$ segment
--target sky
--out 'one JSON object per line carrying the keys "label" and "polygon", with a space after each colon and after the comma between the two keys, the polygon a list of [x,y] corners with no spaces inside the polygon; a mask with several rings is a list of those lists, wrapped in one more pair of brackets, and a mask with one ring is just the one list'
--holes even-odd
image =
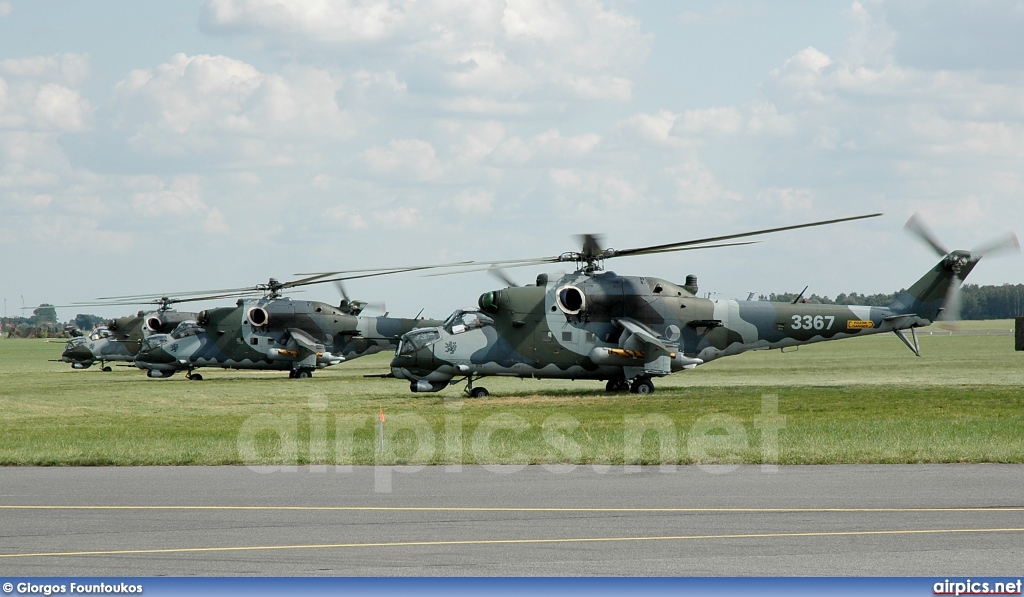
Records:
{"label": "sky", "polygon": [[[901,229],[916,212],[949,248],[971,249],[1011,230],[1024,229],[1024,2],[974,0],[641,2],[606,0],[304,0],[218,0],[147,3],[124,0],[0,0],[0,293],[8,316],[39,303],[64,305],[100,297],[242,287],[308,272],[549,256],[579,249],[579,233],[601,234],[603,246],[623,249],[876,212],[881,218],[764,236],[754,245],[609,260],[609,270],[682,282],[687,274],[697,274],[702,296],[744,299],[750,292],[873,293],[904,289],[934,265],[936,254]],[[444,316],[505,284],[485,271],[433,277],[409,274],[349,281],[345,289],[355,298],[384,302],[393,316]],[[980,284],[1024,283],[1024,257],[1012,254],[983,260],[968,281]],[[559,264],[508,271],[519,284],[572,268]],[[83,312],[115,317],[135,310],[128,307],[58,308],[61,320]],[[293,298],[338,302],[336,287],[310,286]]]}

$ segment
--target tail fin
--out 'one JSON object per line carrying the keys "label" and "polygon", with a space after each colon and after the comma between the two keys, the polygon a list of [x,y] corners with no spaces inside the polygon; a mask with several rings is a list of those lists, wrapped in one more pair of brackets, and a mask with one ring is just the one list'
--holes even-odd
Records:
{"label": "tail fin", "polygon": [[900,292],[889,307],[895,314],[914,315],[929,322],[935,321],[944,311],[964,280],[981,258],[968,251],[957,250],[948,254],[931,270],[923,276],[908,289]]}

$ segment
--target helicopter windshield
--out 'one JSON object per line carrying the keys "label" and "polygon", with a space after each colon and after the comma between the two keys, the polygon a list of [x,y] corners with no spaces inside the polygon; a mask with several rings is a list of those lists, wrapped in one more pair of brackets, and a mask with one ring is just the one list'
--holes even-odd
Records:
{"label": "helicopter windshield", "polygon": [[65,350],[70,350],[77,346],[83,345],[90,340],[81,336],[70,339],[65,346]]}
{"label": "helicopter windshield", "polygon": [[105,338],[107,338],[113,335],[107,328],[100,328],[96,330],[89,337],[90,340],[95,341]]}
{"label": "helicopter windshield", "polygon": [[142,343],[140,349],[141,352],[146,352],[158,348],[171,341],[171,336],[167,334],[154,334],[147,337]]}
{"label": "helicopter windshield", "polygon": [[436,341],[440,338],[440,332],[436,329],[426,329],[406,334],[399,349],[399,355],[409,355],[426,346]]}
{"label": "helicopter windshield", "polygon": [[458,334],[473,329],[493,325],[494,321],[489,317],[478,311],[473,311],[457,310],[444,322],[443,326],[450,334]]}
{"label": "helicopter windshield", "polygon": [[180,339],[201,333],[206,330],[193,320],[186,320],[177,325],[170,335],[173,339]]}

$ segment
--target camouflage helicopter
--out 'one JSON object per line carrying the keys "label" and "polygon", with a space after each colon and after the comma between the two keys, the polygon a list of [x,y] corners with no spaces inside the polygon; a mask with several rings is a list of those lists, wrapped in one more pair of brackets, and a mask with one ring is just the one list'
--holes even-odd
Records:
{"label": "camouflage helicopter", "polygon": [[[880,216],[873,214],[624,250],[602,249],[595,236],[585,235],[582,250],[547,258],[500,262],[502,266],[539,263],[576,262],[576,272],[555,278],[541,273],[533,286],[505,288],[480,295],[477,309],[455,311],[442,325],[414,330],[403,336],[391,364],[393,377],[408,380],[412,392],[438,392],[458,378],[466,379],[466,393],[473,397],[487,396],[489,391],[473,382],[488,376],[602,380],[609,392],[627,391],[646,395],[654,391],[653,378],[696,367],[713,360],[753,350],[781,348],[892,331],[919,357],[920,353],[915,328],[929,324],[941,316],[956,318],[958,287],[983,256],[1020,245],[1013,234],[976,251],[949,251],[914,217],[905,227],[922,238],[942,257],[938,264],[886,307],[849,306],[699,298],[696,276],[690,275],[682,285],[655,277],[621,276],[602,268],[608,258],[743,244],[748,242],[713,244],[751,236]],[[903,333],[909,328],[912,341]]]}
{"label": "camouflage helicopter", "polygon": [[271,278],[268,283],[247,289],[233,289],[248,292],[255,290],[263,293],[262,297],[239,298],[235,306],[207,309],[197,314],[193,320],[183,321],[169,333],[149,335],[143,342],[134,362],[135,366],[146,371],[150,378],[165,378],[185,370],[187,379],[199,381],[204,378],[194,370],[203,367],[218,367],[228,369],[287,370],[290,378],[310,378],[314,370],[385,350],[394,350],[401,335],[421,326],[437,326],[438,320],[395,318],[385,315],[376,317],[360,315],[369,303],[349,299],[342,288],[343,300],[336,306],[316,301],[295,300],[282,296],[282,291],[292,287],[364,276],[324,279],[322,275],[283,283]]}
{"label": "camouflage helicopter", "polygon": [[[172,311],[170,307],[175,301],[164,297],[156,302],[159,306],[156,311],[139,311],[136,315],[112,319],[96,327],[90,335],[71,338],[65,345],[60,361],[71,364],[72,369],[87,369],[98,361],[103,371],[110,372],[111,368],[106,362],[132,362],[145,338],[152,334],[169,332],[183,321],[196,318],[196,313]],[[74,306],[83,306],[90,303],[81,303]]]}

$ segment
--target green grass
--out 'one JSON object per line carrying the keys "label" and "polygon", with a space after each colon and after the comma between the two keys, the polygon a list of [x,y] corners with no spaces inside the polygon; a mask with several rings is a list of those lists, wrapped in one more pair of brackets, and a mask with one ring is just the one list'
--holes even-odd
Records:
{"label": "green grass", "polygon": [[[486,400],[464,399],[460,386],[435,394],[412,394],[404,381],[362,377],[386,371],[390,355],[376,355],[320,371],[310,380],[288,380],[285,374],[203,369],[205,381],[192,383],[181,376],[153,381],[134,368],[74,371],[67,364],[51,362],[63,349],[59,341],[0,339],[0,465],[298,464],[539,463],[621,464],[734,463],[826,464],[831,463],[1024,462],[1024,353],[1014,351],[1012,335],[953,334],[937,329],[920,335],[923,358],[917,358],[891,334],[802,347],[796,352],[765,351],[731,357],[656,381],[657,393],[644,398],[629,394],[608,395],[597,382],[491,378],[481,381],[493,394]],[[1010,330],[1012,321],[960,323],[962,330]],[[385,410],[385,451],[378,450],[377,412]]]}

